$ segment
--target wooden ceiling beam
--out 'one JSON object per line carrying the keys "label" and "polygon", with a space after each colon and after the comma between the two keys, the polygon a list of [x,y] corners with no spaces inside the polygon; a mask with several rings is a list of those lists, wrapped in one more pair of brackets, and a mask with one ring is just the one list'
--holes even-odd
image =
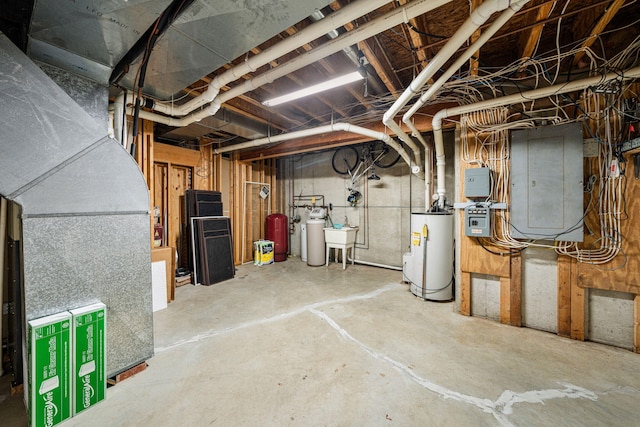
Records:
{"label": "wooden ceiling beam", "polygon": [[374,36],[371,43],[369,40],[364,40],[358,43],[358,48],[362,51],[370,65],[371,65],[382,82],[395,99],[398,93],[402,90],[402,85],[393,68],[387,56],[381,46],[376,36]]}
{"label": "wooden ceiling beam", "polygon": [[[582,44],[581,48],[585,49],[591,46],[624,4],[626,0],[613,0],[609,6],[605,10],[605,12],[593,28],[588,38]],[[584,49],[576,54],[573,61],[573,65],[577,65],[584,55]]]}
{"label": "wooden ceiling beam", "polygon": [[[544,26],[544,23],[539,23],[548,19],[553,8],[554,4],[550,2],[548,3],[544,3],[537,11],[537,12],[534,18],[532,13],[530,15],[529,24],[537,24],[530,28],[528,36],[524,36],[526,40],[521,55],[522,60],[525,61],[532,57],[540,40]],[[527,67],[526,63],[518,70],[522,73]]]}
{"label": "wooden ceiling beam", "polygon": [[[410,28],[408,25],[402,25],[403,31],[405,35],[410,41],[410,49],[416,54],[419,64],[420,62],[424,68],[427,62],[427,55],[425,50],[419,49],[426,44],[423,36]],[[416,18],[412,18],[407,22],[414,28],[420,29],[420,26]],[[399,0],[398,7],[402,6],[408,3],[410,0]],[[416,70],[416,74],[422,70]]]}

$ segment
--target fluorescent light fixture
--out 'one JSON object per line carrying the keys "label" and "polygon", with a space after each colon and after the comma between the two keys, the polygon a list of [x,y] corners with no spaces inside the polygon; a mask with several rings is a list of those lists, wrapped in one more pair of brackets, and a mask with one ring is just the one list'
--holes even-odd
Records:
{"label": "fluorescent light fixture", "polygon": [[294,92],[264,101],[262,105],[269,106],[274,106],[297,99],[317,93],[337,87],[353,82],[364,79],[364,75],[359,71],[356,71],[300,90]]}

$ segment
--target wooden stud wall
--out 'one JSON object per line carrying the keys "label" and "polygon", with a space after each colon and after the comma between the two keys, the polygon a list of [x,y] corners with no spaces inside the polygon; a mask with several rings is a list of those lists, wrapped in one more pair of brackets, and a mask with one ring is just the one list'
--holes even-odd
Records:
{"label": "wooden stud wall", "polygon": [[557,331],[560,336],[571,337],[571,292],[572,280],[576,280],[575,274],[576,264],[575,260],[567,256],[559,256],[557,263],[557,324]]}
{"label": "wooden stud wall", "polygon": [[[520,254],[512,255],[497,255],[505,249],[495,247],[488,243],[483,243],[488,249],[498,254],[491,253],[481,246],[476,239],[464,235],[464,214],[461,210],[459,217],[461,225],[459,238],[461,242],[460,261],[462,275],[460,284],[461,314],[470,316],[472,312],[471,293],[471,282],[473,274],[480,274],[498,276],[500,281],[500,322],[506,324],[514,326],[521,326],[521,258]],[[461,194],[464,194],[464,170],[469,167],[464,161],[460,161],[460,172]]]}
{"label": "wooden stud wall", "polygon": [[[621,215],[622,254],[606,265],[593,265],[560,255],[557,262],[557,329],[560,336],[568,337],[578,340],[586,340],[588,320],[586,311],[588,288],[630,293],[634,295],[634,351],[640,353],[640,229],[635,226],[634,219],[640,217],[640,181],[634,178],[633,154],[640,153],[640,148],[623,154],[626,160],[625,208]],[[521,296],[522,264],[521,257],[512,255],[499,256],[485,251],[474,238],[464,237],[464,227],[461,227],[461,249],[460,312],[464,315],[471,315],[471,283],[473,274],[482,274],[496,276],[500,278],[500,322],[516,326],[521,326]],[[595,209],[584,219],[589,229],[594,231],[594,236],[586,235],[582,247],[598,247],[599,223],[598,213]],[[469,166],[460,160],[461,174],[458,181],[464,186],[464,170]],[[640,84],[631,85],[629,94],[640,94]],[[598,170],[593,164],[589,165],[593,160],[585,159],[586,165],[593,170]],[[488,248],[497,252],[504,252],[503,248]],[[463,225],[463,213],[459,212],[459,220]],[[600,190],[597,185],[593,192],[597,195]],[[588,203],[588,194],[584,203]]]}

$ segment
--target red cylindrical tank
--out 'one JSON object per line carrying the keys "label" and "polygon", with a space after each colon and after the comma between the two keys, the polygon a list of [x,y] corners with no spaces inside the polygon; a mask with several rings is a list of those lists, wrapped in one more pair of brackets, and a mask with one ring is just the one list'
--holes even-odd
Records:
{"label": "red cylindrical tank", "polygon": [[287,260],[288,244],[288,219],[286,215],[277,213],[266,216],[266,239],[274,242],[274,260],[278,262]]}

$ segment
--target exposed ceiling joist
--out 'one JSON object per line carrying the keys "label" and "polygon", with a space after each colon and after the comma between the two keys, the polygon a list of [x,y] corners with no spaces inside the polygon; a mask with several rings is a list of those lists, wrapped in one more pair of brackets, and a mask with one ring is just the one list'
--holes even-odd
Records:
{"label": "exposed ceiling joist", "polygon": [[[582,48],[588,48],[596,41],[598,37],[624,4],[626,0],[613,0],[613,1],[593,28],[588,38],[582,43]],[[575,55],[573,62],[574,66],[578,64],[584,55],[584,50]]]}
{"label": "exposed ceiling joist", "polygon": [[[543,22],[549,18],[555,3],[549,2],[542,5],[537,11],[534,18],[533,11],[530,14],[530,20],[529,24],[535,23],[538,24],[530,28],[528,35],[524,32],[522,37],[526,38],[521,56],[525,61],[533,56],[540,40],[544,26]],[[521,72],[526,68],[526,64],[518,70]]]}

